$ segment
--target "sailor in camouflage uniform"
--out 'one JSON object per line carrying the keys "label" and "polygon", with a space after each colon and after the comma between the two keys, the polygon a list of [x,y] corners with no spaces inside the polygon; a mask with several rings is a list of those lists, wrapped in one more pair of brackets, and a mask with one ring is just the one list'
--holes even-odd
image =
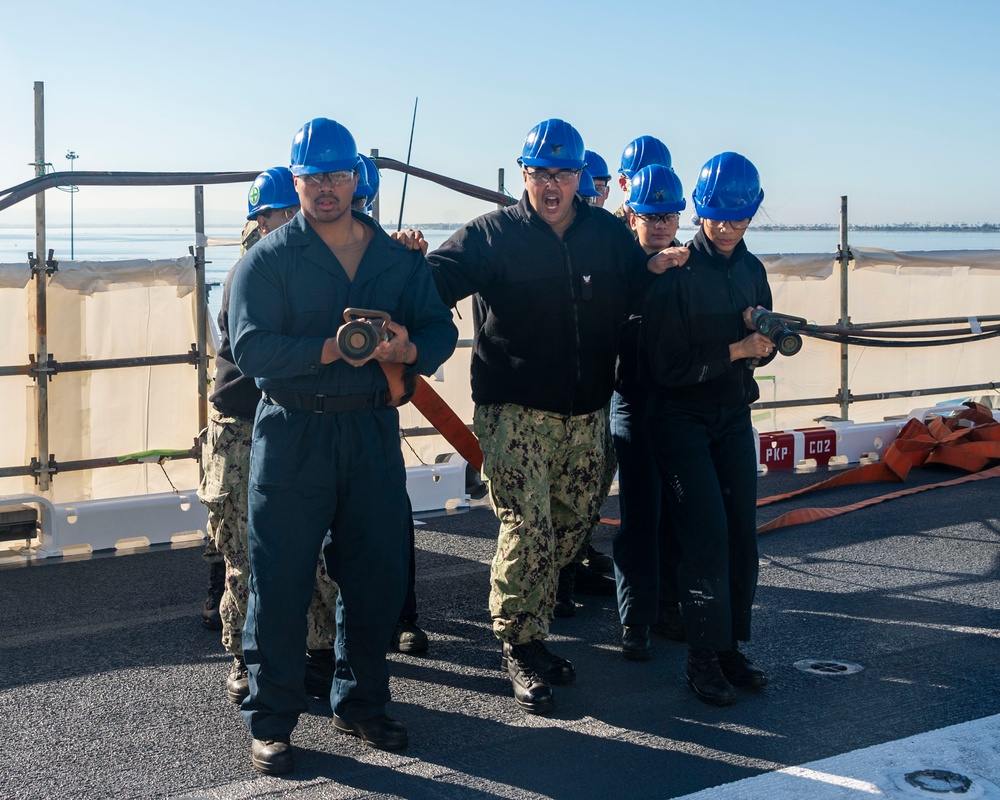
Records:
{"label": "sailor in camouflage uniform", "polygon": [[[225,284],[219,318],[220,346],[216,362],[212,407],[203,454],[204,475],[198,495],[209,510],[209,537],[225,561],[225,586],[219,606],[223,646],[234,658],[227,682],[227,695],[233,703],[240,704],[249,692],[242,638],[249,597],[248,512],[248,482],[253,419],[261,394],[253,380],[243,376],[234,365],[228,333],[229,293],[234,268]],[[322,557],[318,553],[316,583],[308,615],[306,690],[313,696],[328,698],[334,671],[333,649],[336,633],[337,584],[327,576]],[[242,238],[241,257],[261,238],[290,220],[298,210],[298,199],[290,172],[285,168],[274,168],[263,173],[255,180],[248,197],[249,214]]]}
{"label": "sailor in camouflage uniform", "polygon": [[607,473],[608,405],[612,394],[618,331],[630,310],[637,309],[652,270],[661,272],[677,261],[669,252],[647,257],[628,231],[608,214],[575,196],[585,159],[581,134],[561,119],[542,121],[527,135],[520,160],[526,190],[519,203],[471,221],[428,257],[440,295],[449,306],[472,294],[475,328],[471,374],[475,429],[484,455],[483,472],[500,529],[491,571],[490,611],[495,635],[502,641],[501,665],[511,681],[516,705],[529,713],[546,713],[555,708],[551,684],[570,683],[576,677],[572,662],[551,653],[544,643],[553,614],[558,571],[571,561],[598,520]]}

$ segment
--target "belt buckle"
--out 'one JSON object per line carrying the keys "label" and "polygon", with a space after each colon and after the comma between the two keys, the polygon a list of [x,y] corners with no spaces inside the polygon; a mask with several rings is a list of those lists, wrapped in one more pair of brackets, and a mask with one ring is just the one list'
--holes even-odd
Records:
{"label": "belt buckle", "polygon": [[317,394],[313,396],[314,401],[314,405],[313,412],[319,414],[323,414],[325,410],[325,400],[327,396],[321,394]]}

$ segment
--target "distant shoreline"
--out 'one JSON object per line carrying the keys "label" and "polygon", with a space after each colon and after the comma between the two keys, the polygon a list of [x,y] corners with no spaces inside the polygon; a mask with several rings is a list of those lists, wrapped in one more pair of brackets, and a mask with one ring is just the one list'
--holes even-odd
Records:
{"label": "distant shoreline", "polygon": [[[985,222],[978,225],[969,225],[965,223],[933,225],[917,225],[907,222],[884,225],[848,225],[847,229],[851,231],[887,231],[909,233],[919,233],[925,231],[929,233],[1000,233],[1000,223]],[[753,228],[758,231],[840,231],[840,226],[827,224],[807,225],[770,225],[754,223]],[[405,227],[423,230],[450,230],[463,227],[466,223],[462,222],[407,222]],[[396,220],[389,220],[381,224],[394,227]],[[681,225],[682,229],[689,226]]]}
{"label": "distant shoreline", "polygon": [[[849,231],[900,232],[973,233],[1000,233],[1000,223],[984,223],[973,225],[965,223],[949,224],[929,224],[896,223],[871,225],[851,224],[847,227]],[[778,232],[791,231],[839,231],[839,226],[831,224],[799,224],[795,225],[763,224],[753,223],[753,230]],[[467,223],[414,223],[406,222],[404,227],[416,229],[429,230],[456,229],[462,227]],[[392,220],[381,223],[386,227],[395,226],[396,222]],[[681,228],[687,229],[689,226],[682,224]]]}
{"label": "distant shoreline", "polygon": [[[849,231],[900,232],[976,233],[993,233],[1000,232],[1000,224],[984,223],[976,225],[970,225],[965,223],[955,224],[924,224],[920,225],[907,223],[897,224],[863,225],[848,224]],[[771,231],[838,231],[840,226],[829,224],[801,225],[779,225],[753,224],[754,230]]]}
{"label": "distant shoreline", "polygon": [[[888,224],[850,224],[847,230],[862,232],[902,232],[917,233],[922,232],[945,233],[1000,233],[1000,223],[990,223],[970,224],[964,223],[934,224],[890,223]],[[99,224],[89,223],[75,226],[79,229],[117,229],[126,228],[133,229],[190,228],[190,222],[160,222],[132,223],[127,222]],[[778,232],[807,231],[811,232],[838,231],[840,226],[826,223],[820,224],[776,224],[754,223],[753,230]],[[425,230],[454,230],[462,227],[468,223],[464,222],[405,222],[405,228]],[[34,227],[32,223],[14,224],[0,224],[0,229],[22,229]],[[62,224],[50,224],[47,228],[69,230],[70,226]],[[396,224],[395,219],[381,222],[386,229],[394,228]],[[235,225],[210,223],[206,228],[217,229]],[[692,229],[689,225],[682,224],[681,229]]]}

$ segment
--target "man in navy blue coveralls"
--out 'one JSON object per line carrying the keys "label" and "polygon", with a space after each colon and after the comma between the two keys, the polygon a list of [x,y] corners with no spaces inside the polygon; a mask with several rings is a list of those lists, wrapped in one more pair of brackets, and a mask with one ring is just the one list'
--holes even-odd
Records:
{"label": "man in navy blue coveralls", "polygon": [[[237,266],[231,291],[230,329],[236,363],[243,373],[254,377],[263,394],[255,419],[249,486],[250,597],[243,644],[251,691],[241,710],[253,737],[252,764],[263,773],[284,773],[294,768],[289,736],[308,703],[303,685],[307,609],[315,579],[315,560],[328,530],[333,534],[324,552],[328,572],[341,588],[337,611],[336,668],[331,696],[334,727],[382,750],[407,746],[406,728],[384,714],[389,695],[386,654],[406,591],[409,538],[405,470],[400,447],[398,412],[385,404],[388,385],[381,363],[400,363],[429,376],[453,351],[458,337],[449,309],[441,302],[423,255],[391,240],[374,221],[350,210],[358,159],[353,136],[340,124],[322,117],[304,125],[293,141],[291,166],[302,209],[290,222],[255,246]],[[347,307],[381,310],[392,317],[391,334],[367,360],[351,361],[342,356],[336,338]]]}

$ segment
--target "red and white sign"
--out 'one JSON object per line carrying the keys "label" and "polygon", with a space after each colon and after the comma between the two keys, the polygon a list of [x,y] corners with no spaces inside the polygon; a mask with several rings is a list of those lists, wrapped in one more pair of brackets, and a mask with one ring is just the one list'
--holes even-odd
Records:
{"label": "red and white sign", "polygon": [[792,469],[805,459],[814,460],[817,465],[827,465],[833,456],[837,455],[837,431],[822,427],[758,433],[758,463],[770,470],[775,469]]}

